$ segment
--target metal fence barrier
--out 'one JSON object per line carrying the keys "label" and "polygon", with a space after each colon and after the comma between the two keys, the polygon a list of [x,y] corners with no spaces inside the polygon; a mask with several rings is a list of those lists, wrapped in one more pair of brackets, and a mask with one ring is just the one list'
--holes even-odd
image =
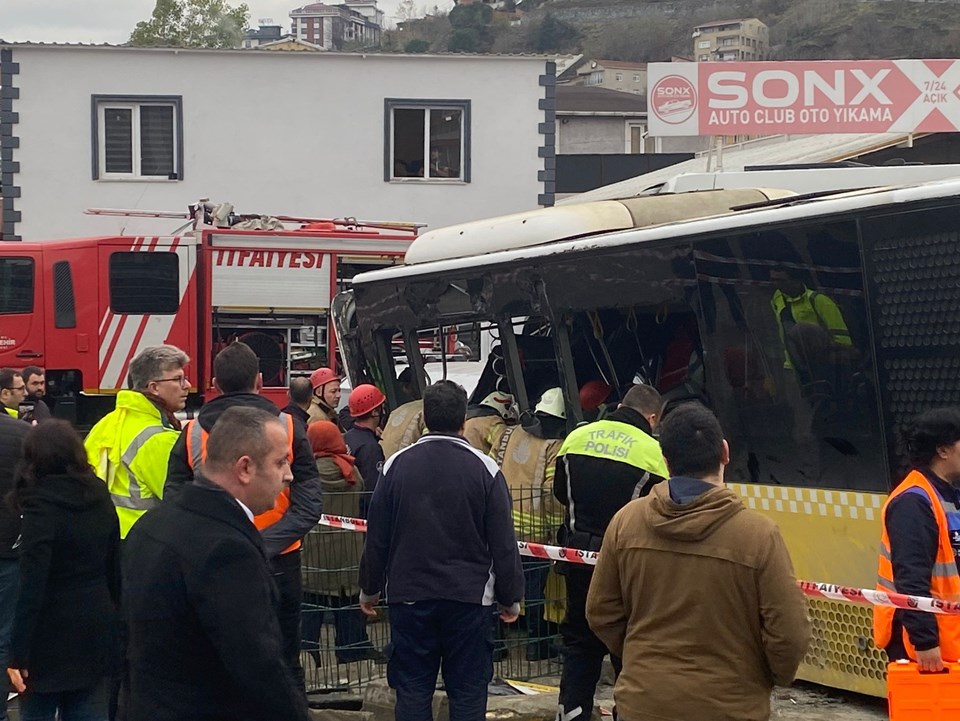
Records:
{"label": "metal fence barrier", "polygon": [[[303,596],[302,607],[301,657],[308,692],[315,694],[360,694],[368,680],[385,677],[390,638],[387,607],[380,608],[376,619],[366,619],[359,607],[358,570],[365,534],[317,525],[304,540],[302,555]],[[557,631],[565,606],[563,581],[552,561],[534,558],[522,558],[526,590],[523,612],[516,624],[502,624],[492,614],[490,623],[496,625],[494,654],[495,676],[517,680],[532,680],[558,676],[560,672],[560,645]],[[556,530],[562,520],[562,511],[547,488],[522,487],[511,489],[514,505],[514,523],[518,540],[555,542]],[[355,498],[337,498],[334,505],[347,508],[357,502]]]}

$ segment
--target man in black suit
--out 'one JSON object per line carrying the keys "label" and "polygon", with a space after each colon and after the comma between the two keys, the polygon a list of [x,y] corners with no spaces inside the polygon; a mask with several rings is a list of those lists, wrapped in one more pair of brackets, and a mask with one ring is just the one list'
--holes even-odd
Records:
{"label": "man in black suit", "polygon": [[211,721],[228,718],[234,721],[307,721],[307,701],[282,657],[281,631],[277,619],[277,594],[253,517],[271,508],[283,487],[292,480],[286,430],[275,414],[263,409],[239,406],[225,410],[209,434],[201,480],[184,486],[178,495],[144,516],[127,537],[123,563],[123,594],[129,633],[128,657],[131,680],[129,721]]}

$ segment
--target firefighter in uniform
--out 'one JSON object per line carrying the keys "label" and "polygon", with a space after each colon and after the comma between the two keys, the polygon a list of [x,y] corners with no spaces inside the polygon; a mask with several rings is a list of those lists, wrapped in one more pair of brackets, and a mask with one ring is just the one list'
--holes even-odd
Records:
{"label": "firefighter in uniform", "polygon": [[[544,392],[531,417],[526,417],[520,425],[499,425],[499,432],[491,438],[491,455],[500,467],[511,493],[513,523],[518,541],[549,543],[563,516],[563,510],[551,493],[556,458],[566,432],[565,410],[561,388],[551,388]],[[552,562],[542,559],[522,557],[525,581],[525,621],[531,641],[526,650],[527,660],[534,661],[554,656],[553,641],[555,626],[546,620],[545,589]]]}
{"label": "firefighter in uniform", "polygon": [[384,460],[384,453],[379,441],[380,431],[380,424],[383,414],[386,397],[380,389],[371,384],[360,384],[351,391],[348,401],[348,409],[353,422],[352,427],[343,435],[349,454],[354,456],[356,465],[364,482],[364,492],[359,505],[361,517],[366,518],[368,508],[380,474]]}
{"label": "firefighter in uniform", "polygon": [[508,393],[496,391],[487,395],[479,404],[468,407],[463,435],[470,445],[486,455],[490,453],[494,438],[499,436],[505,426],[515,422],[515,404],[514,397]]}
{"label": "firefighter in uniform", "polygon": [[[633,499],[646,495],[654,484],[669,476],[659,445],[651,435],[659,419],[661,400],[659,393],[650,386],[636,385],[627,392],[618,408],[604,419],[580,426],[570,433],[559,450],[554,485],[554,495],[567,508],[559,545],[598,552],[608,524],[617,511]],[[593,566],[561,563],[566,578],[567,612],[560,629],[564,647],[564,659],[560,687],[558,720],[563,721],[587,721],[592,715],[596,686],[607,649],[589,627],[585,614],[586,599],[593,572]],[[612,658],[615,671],[619,673],[620,659]]]}
{"label": "firefighter in uniform", "polygon": [[[960,602],[960,441],[960,407],[928,410],[913,421],[904,434],[913,469],[891,493],[882,510],[882,533],[878,569],[877,590]],[[874,639],[877,647],[885,649],[891,661],[908,658],[917,661],[921,671],[935,672],[944,670],[944,661],[960,661],[960,616],[913,612],[878,605],[874,610]]]}
{"label": "firefighter in uniform", "polygon": [[258,358],[247,345],[237,341],[219,352],[213,362],[214,385],[222,394],[203,406],[196,419],[189,421],[170,454],[165,493],[171,497],[185,484],[192,482],[204,458],[207,436],[222,413],[235,406],[261,408],[279,416],[287,431],[290,448],[289,457],[294,480],[278,497],[274,508],[256,516],[253,521],[261,533],[264,548],[279,594],[279,621],[283,638],[284,661],[303,684],[303,671],[300,662],[300,611],[302,598],[301,559],[301,539],[316,525],[322,513],[322,486],[304,426],[285,413],[281,413],[271,401],[259,395],[262,385]]}
{"label": "firefighter in uniform", "polygon": [[321,367],[312,372],[310,376],[310,381],[313,388],[313,398],[308,412],[309,416],[308,424],[316,420],[329,420],[341,428],[337,407],[340,401],[341,393],[340,384],[342,379],[331,369],[326,367]]}
{"label": "firefighter in uniform", "polygon": [[183,370],[190,360],[183,351],[173,346],[148,347],[134,358],[129,367],[128,384],[131,389],[118,392],[115,410],[104,417],[91,429],[84,442],[90,464],[107,485],[119,517],[121,538],[125,538],[134,524],[145,513],[156,506],[162,498],[169,455],[179,436],[180,425],[174,414],[185,407],[190,384]]}

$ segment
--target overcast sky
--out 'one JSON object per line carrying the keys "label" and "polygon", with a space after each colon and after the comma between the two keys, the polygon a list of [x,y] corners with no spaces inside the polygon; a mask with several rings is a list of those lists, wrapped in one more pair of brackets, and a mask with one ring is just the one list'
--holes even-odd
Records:
{"label": "overcast sky", "polygon": [[[8,41],[110,43],[125,42],[138,21],[149,18],[156,0],[0,0],[0,39]],[[309,1],[291,0],[246,0],[250,10],[250,24],[255,27],[260,18],[270,18],[285,28],[289,28],[289,11]],[[396,22],[391,16],[395,13],[400,0],[379,0],[379,5],[388,17],[388,26]],[[416,1],[418,7],[433,6],[434,1]],[[236,1],[228,1],[232,6],[240,3]],[[327,0],[331,4],[336,4],[339,0]]]}

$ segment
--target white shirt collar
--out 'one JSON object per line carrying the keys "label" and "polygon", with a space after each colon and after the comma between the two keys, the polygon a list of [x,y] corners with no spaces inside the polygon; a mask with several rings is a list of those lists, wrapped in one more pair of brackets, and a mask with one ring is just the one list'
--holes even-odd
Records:
{"label": "white shirt collar", "polygon": [[250,521],[252,524],[254,521],[254,515],[250,509],[243,503],[238,499],[234,498]]}

